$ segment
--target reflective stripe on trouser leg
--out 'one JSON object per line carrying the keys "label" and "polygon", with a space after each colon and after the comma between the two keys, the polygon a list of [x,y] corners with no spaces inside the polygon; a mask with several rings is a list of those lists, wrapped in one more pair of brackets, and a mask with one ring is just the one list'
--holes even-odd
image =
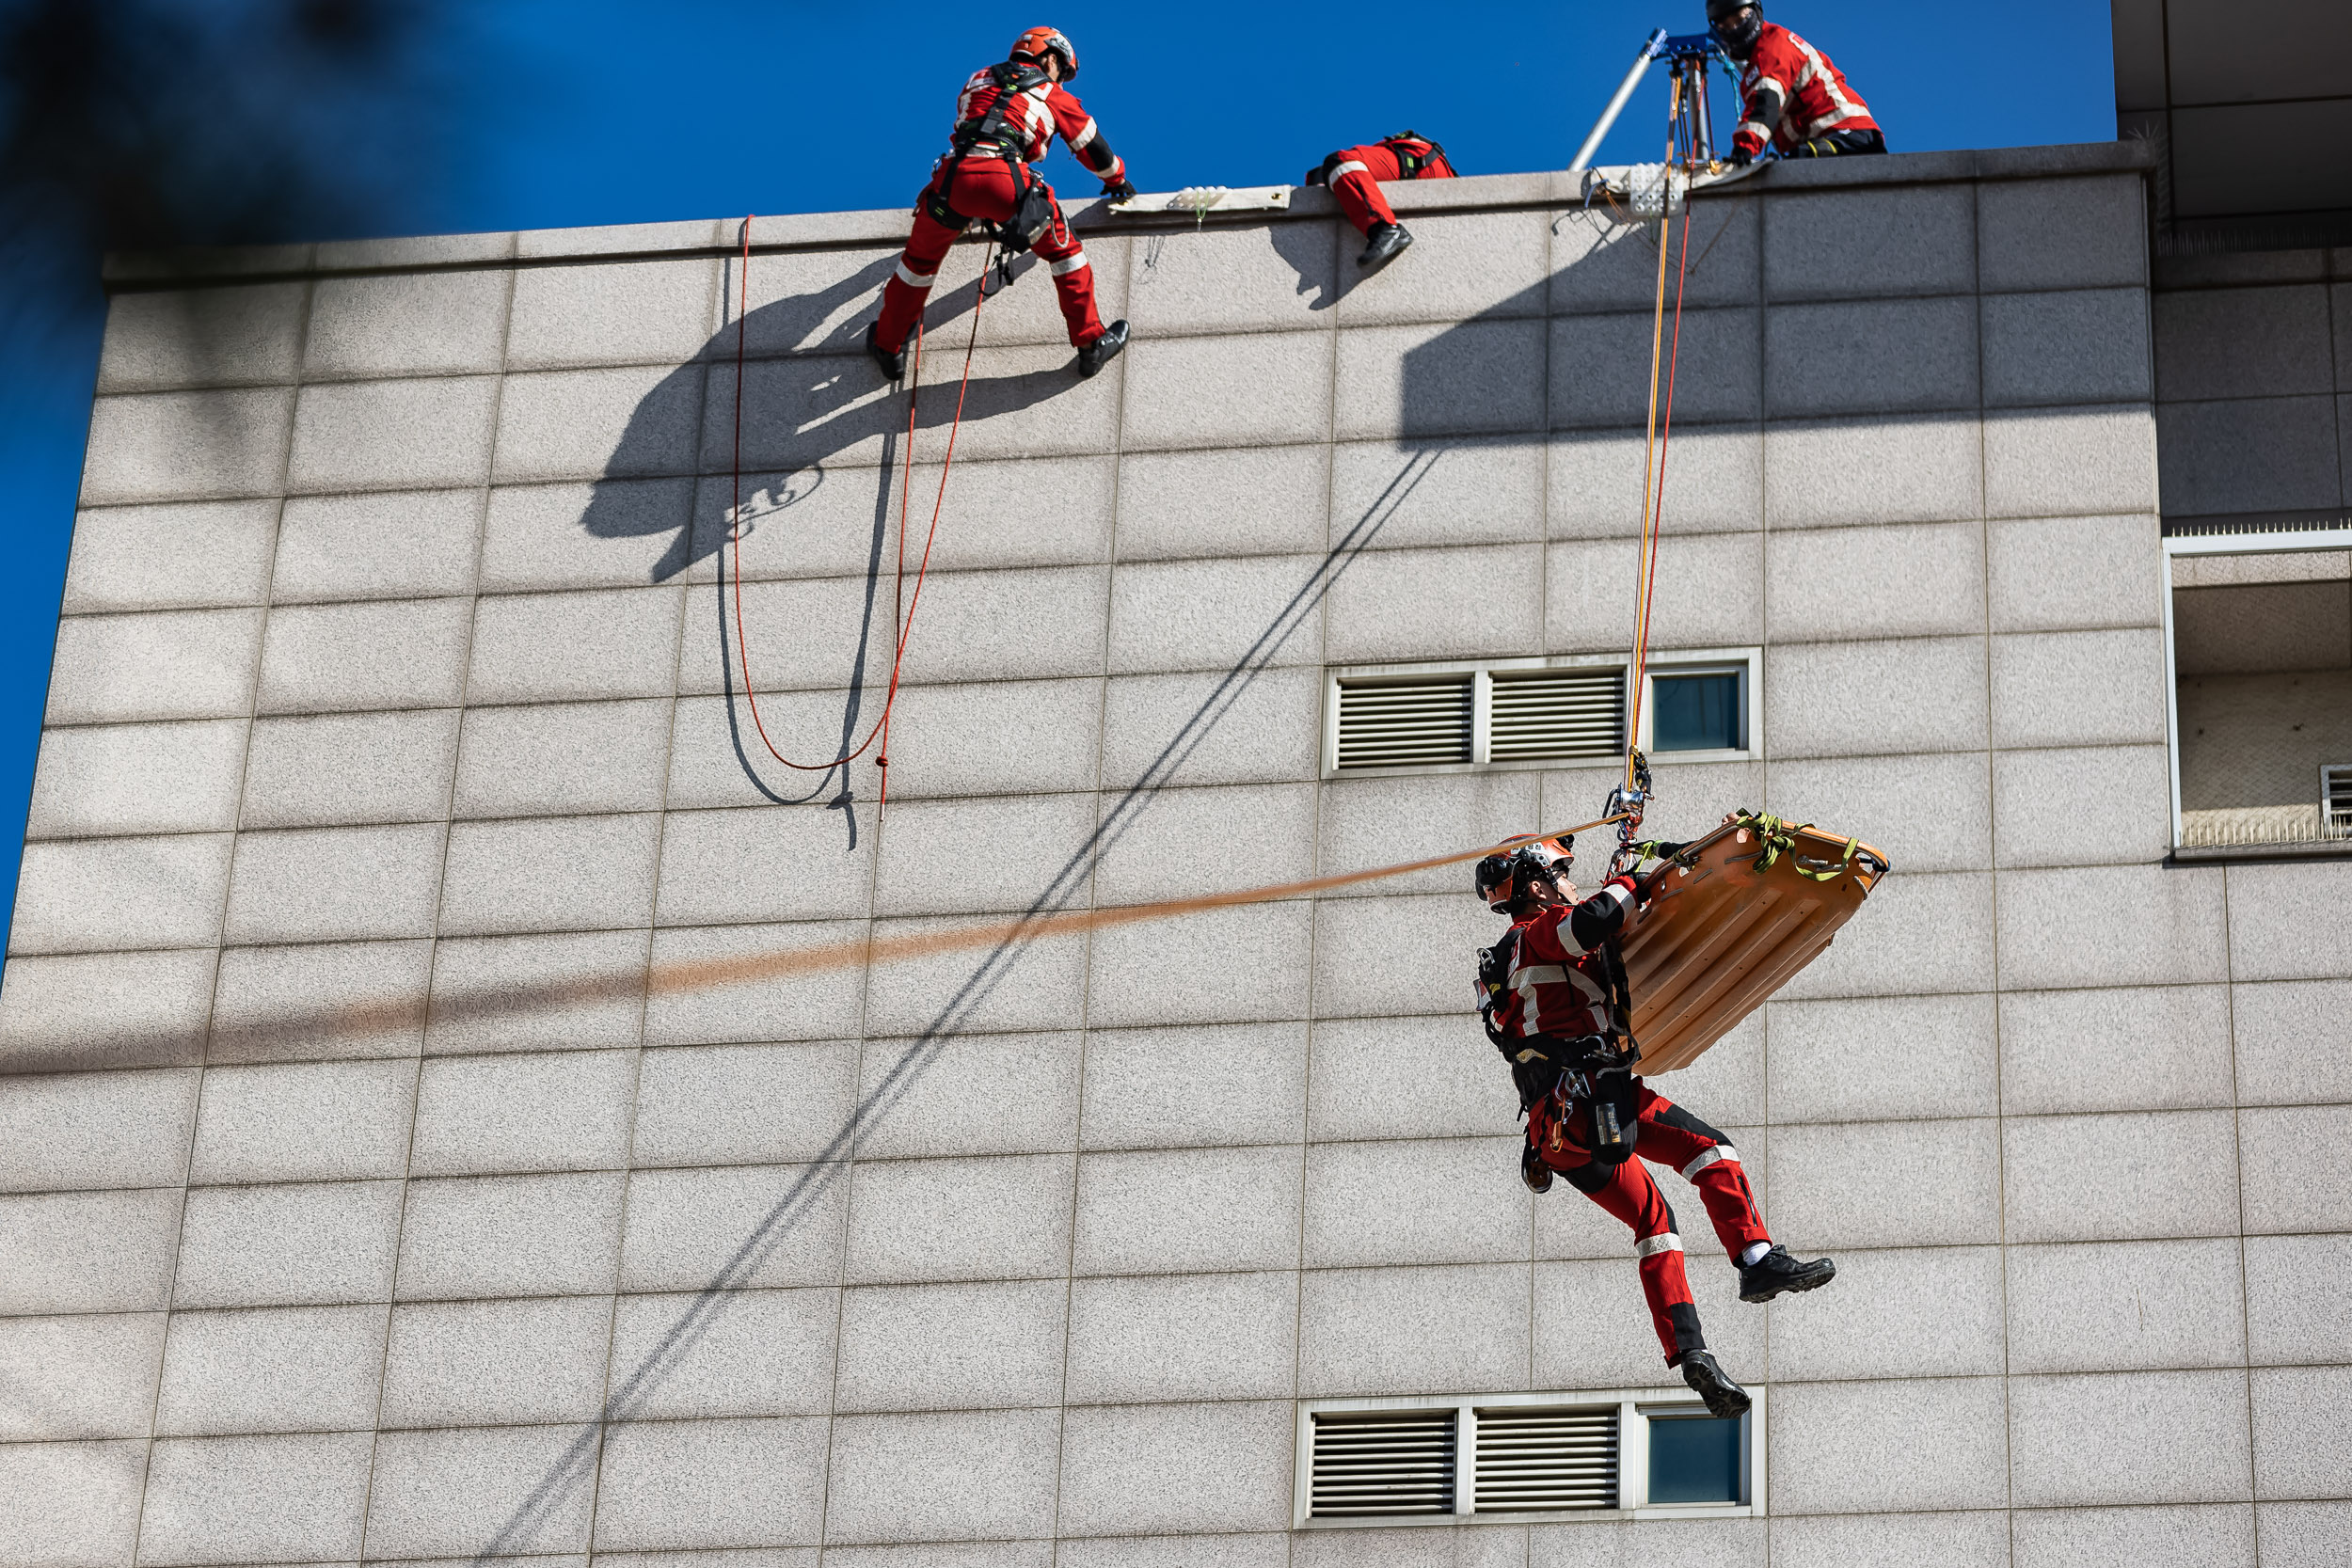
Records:
{"label": "reflective stripe on trouser leg", "polygon": [[896,349],[902,346],[928,301],[939,267],[961,232],[932,218],[926,208],[918,205],[911,233],[894,273],[885,284],[876,336],[885,348]]}
{"label": "reflective stripe on trouser leg", "polygon": [[1335,198],[1351,224],[1367,236],[1374,225],[1395,223],[1395,214],[1377,186],[1381,179],[1396,179],[1401,171],[1392,152],[1379,147],[1360,147],[1345,150],[1341,162],[1333,166],[1327,181]]}
{"label": "reflective stripe on trouser leg", "polygon": [[1641,1107],[1641,1152],[1664,1164],[1672,1164],[1697,1187],[1719,1242],[1734,1263],[1750,1244],[1770,1240],[1739,1154],[1726,1136],[1686,1110],[1645,1088]]}
{"label": "reflective stripe on trouser leg", "polygon": [[1102,336],[1105,328],[1096,310],[1093,272],[1076,237],[1070,231],[1057,199],[1053,219],[1034,247],[1037,256],[1048,265],[1073,347],[1088,343]]}
{"label": "reflective stripe on trouser leg", "polygon": [[1684,1268],[1684,1258],[1673,1214],[1646,1166],[1638,1159],[1629,1159],[1614,1167],[1608,1184],[1588,1194],[1596,1203],[1626,1223],[1634,1232],[1641,1284],[1664,1356],[1670,1363],[1684,1351],[1704,1348],[1704,1340]]}

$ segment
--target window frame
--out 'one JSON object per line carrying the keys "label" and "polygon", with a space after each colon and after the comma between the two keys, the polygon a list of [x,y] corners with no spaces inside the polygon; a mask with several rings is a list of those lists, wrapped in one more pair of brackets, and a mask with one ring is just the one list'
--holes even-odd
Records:
{"label": "window frame", "polygon": [[2201,862],[2340,856],[2344,849],[2315,844],[2185,846],[2181,776],[2182,753],[2174,608],[2174,562],[2180,558],[2294,554],[2352,549],[2352,527],[2332,528],[2165,534],[2161,542],[2161,620],[2165,662],[2165,694],[2169,804],[2169,853],[2173,859]]}
{"label": "window frame", "polygon": [[[1765,1421],[1768,1389],[1751,1385],[1752,1408],[1741,1424],[1740,1463],[1743,1500],[1731,1503],[1651,1504],[1647,1500],[1650,1413],[1686,1415],[1704,1412],[1704,1403],[1686,1387],[1664,1386],[1518,1393],[1332,1398],[1298,1401],[1295,1414],[1293,1529],[1311,1530],[1494,1524],[1621,1522],[1631,1520],[1763,1517],[1767,1513]],[[1454,1513],[1322,1517],[1312,1515],[1313,1416],[1319,1413],[1450,1409],[1455,1411]],[[1476,1509],[1477,1411],[1481,1408],[1612,1408],[1618,1413],[1618,1505],[1613,1508],[1477,1513]]]}
{"label": "window frame", "polygon": [[[1490,758],[1493,676],[1540,671],[1615,670],[1623,688],[1630,661],[1623,654],[1581,654],[1470,660],[1458,659],[1326,667],[1324,674],[1318,768],[1322,780],[1424,776],[1611,766],[1608,757]],[[1472,678],[1472,761],[1341,769],[1338,766],[1341,684],[1347,682],[1467,674]],[[1645,673],[1637,710],[1628,692],[1628,718],[1638,715],[1642,736],[1655,737],[1655,677],[1664,675],[1736,673],[1740,678],[1744,747],[1661,752],[1646,749],[1653,765],[1761,761],[1764,755],[1761,669],[1764,650],[1758,645],[1653,653]]]}

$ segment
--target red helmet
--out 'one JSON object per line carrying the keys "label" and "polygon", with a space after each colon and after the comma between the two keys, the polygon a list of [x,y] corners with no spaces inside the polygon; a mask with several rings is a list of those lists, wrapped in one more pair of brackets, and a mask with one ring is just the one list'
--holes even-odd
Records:
{"label": "red helmet", "polygon": [[1540,877],[1556,886],[1573,865],[1573,834],[1554,840],[1534,840],[1514,849],[1488,855],[1478,862],[1474,873],[1474,891],[1484,903],[1496,912],[1506,912],[1523,892],[1528,877]]}
{"label": "red helmet", "polygon": [[1041,64],[1048,55],[1059,58],[1062,81],[1073,80],[1079,70],[1079,62],[1073,47],[1066,37],[1056,28],[1041,25],[1026,30],[1016,40],[1009,53],[1009,58],[1029,60]]}

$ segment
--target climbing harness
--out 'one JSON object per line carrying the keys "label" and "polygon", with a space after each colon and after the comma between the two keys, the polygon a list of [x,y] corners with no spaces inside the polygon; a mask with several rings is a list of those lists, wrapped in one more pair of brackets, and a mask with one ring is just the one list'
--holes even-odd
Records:
{"label": "climbing harness", "polygon": [[952,188],[954,177],[969,155],[982,148],[993,148],[1013,175],[1019,190],[1010,215],[1001,223],[982,222],[996,243],[1010,254],[1029,250],[1052,224],[1055,205],[1049,189],[1025,162],[1026,133],[1009,124],[1009,107],[1024,96],[1052,80],[1040,65],[1006,61],[988,69],[998,93],[980,120],[958,128],[951,137],[952,156],[937,183],[942,194]]}
{"label": "climbing harness", "polygon": [[927,578],[965,404],[989,267],[988,253],[984,252],[971,330],[933,511],[911,596],[906,592],[906,546],[924,333],[918,315],[908,381],[908,418],[894,590],[894,657],[882,712],[864,739],[841,755],[822,763],[796,762],[783,753],[766,732],[752,675],[743,603],[740,549],[742,534],[742,434],[752,215],[743,221],[739,277],[738,345],[736,367],[732,472],[733,491],[729,532],[736,644],[745,700],[761,742],[774,760],[794,770],[823,772],[845,767],[881,741],[876,764],[881,772],[877,812],[887,811],[889,729],[901,682],[904,657]]}
{"label": "climbing harness", "polygon": [[[1399,180],[1414,180],[1420,178],[1422,170],[1447,159],[1441,144],[1408,129],[1380,139],[1375,145],[1388,149],[1399,164]],[[1426,147],[1427,152],[1408,151],[1408,144],[1417,144]]]}

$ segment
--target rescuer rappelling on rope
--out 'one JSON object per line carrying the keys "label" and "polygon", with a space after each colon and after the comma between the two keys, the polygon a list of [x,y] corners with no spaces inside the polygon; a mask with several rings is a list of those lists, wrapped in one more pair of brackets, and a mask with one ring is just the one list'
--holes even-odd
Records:
{"label": "rescuer rappelling on rope", "polygon": [[[1528,1122],[1521,1174],[1532,1191],[1547,1192],[1556,1173],[1634,1230],[1641,1282],[1666,1360],[1719,1418],[1747,1410],[1750,1397],[1708,1352],[1687,1278],[1675,1217],[1643,1159],[1672,1164],[1698,1188],[1716,1235],[1740,1272],[1741,1300],[1756,1304],[1828,1283],[1836,1272],[1831,1259],[1799,1261],[1769,1238],[1735,1148],[1724,1135],[1649,1088],[1633,1070],[1641,1053],[1630,1034],[1631,1003],[1618,949],[1620,933],[1640,918],[1639,887],[1631,875],[1617,875],[1581,903],[1567,874],[1573,863],[1572,839],[1533,843],[1478,862],[1473,885],[1481,900],[1514,922],[1502,941],[1479,956],[1480,1011],[1488,1035],[1508,1061]],[[1641,847],[1669,859],[1683,847],[1651,844]]]}
{"label": "rescuer rappelling on rope", "polygon": [[880,318],[866,333],[866,348],[891,381],[902,377],[905,342],[920,316],[941,263],[959,236],[976,220],[990,224],[1008,252],[1032,248],[1050,269],[1081,376],[1092,376],[1126,345],[1128,323],[1117,320],[1106,328],[1097,315],[1090,265],[1049,186],[1028,166],[1042,158],[1056,134],[1103,182],[1104,196],[1115,200],[1135,197],[1124,165],[1076,97],[1060,86],[1079,71],[1074,48],[1059,31],[1041,25],[1020,35],[1007,61],[974,73],[961,89],[950,152],[943,156],[914,209],[914,227],[894,275],[885,285]]}
{"label": "rescuer rappelling on rope", "polygon": [[1408,129],[1375,143],[1334,150],[1303,177],[1303,184],[1327,184],[1347,218],[1370,243],[1357,260],[1359,267],[1371,268],[1387,262],[1412,243],[1412,236],[1400,223],[1378,186],[1383,181],[1456,178],[1441,145]]}

